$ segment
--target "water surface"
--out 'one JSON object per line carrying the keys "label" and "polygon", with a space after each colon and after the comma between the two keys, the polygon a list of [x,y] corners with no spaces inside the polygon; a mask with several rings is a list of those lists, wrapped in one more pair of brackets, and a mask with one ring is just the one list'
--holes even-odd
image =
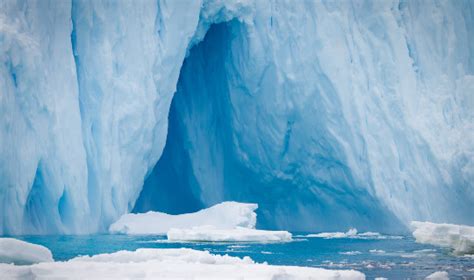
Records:
{"label": "water surface", "polygon": [[364,272],[369,280],[375,277],[386,277],[390,279],[420,279],[436,271],[447,271],[452,279],[474,279],[474,257],[460,257],[451,255],[448,250],[432,246],[415,243],[412,237],[381,239],[351,239],[347,238],[335,239],[310,238],[304,237],[305,233],[294,233],[295,241],[286,243],[270,243],[266,244],[252,243],[213,243],[209,242],[191,243],[169,243],[164,236],[93,235],[65,236],[20,236],[16,238],[46,246],[52,251],[55,260],[67,260],[79,255],[92,255],[102,253],[110,253],[122,250],[134,250],[140,248],[180,248],[184,247],[200,250],[206,250],[216,254],[226,254],[240,257],[249,256],[255,261],[278,265],[291,265],[320,267],[332,269],[355,269]]}

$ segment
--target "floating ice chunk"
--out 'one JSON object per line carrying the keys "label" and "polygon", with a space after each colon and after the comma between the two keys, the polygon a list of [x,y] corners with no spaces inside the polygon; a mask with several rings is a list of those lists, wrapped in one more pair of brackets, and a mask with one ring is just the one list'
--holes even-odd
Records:
{"label": "floating ice chunk", "polygon": [[201,227],[195,227],[191,229],[171,229],[167,234],[168,241],[201,241],[224,242],[230,242],[234,241],[245,242],[282,242],[291,241],[292,237],[291,233],[284,231],[273,231],[252,229],[240,227],[233,229],[219,229],[212,226],[205,226]]}
{"label": "floating ice chunk", "polygon": [[255,211],[258,207],[258,204],[231,202],[224,202],[194,213],[175,215],[158,212],[149,212],[141,214],[126,214],[121,216],[119,220],[112,224],[109,228],[109,233],[138,234],[166,234],[172,228],[190,228],[200,226],[209,225],[221,229],[232,229],[236,227],[251,228],[255,228],[256,220],[256,215]]}
{"label": "floating ice chunk", "polygon": [[333,239],[341,238],[362,239],[400,239],[404,237],[399,236],[395,236],[383,235],[377,232],[368,232],[358,233],[357,229],[353,228],[352,228],[345,232],[326,232],[314,234],[309,234],[304,237],[314,238],[318,238]]}
{"label": "floating ice chunk", "polygon": [[359,251],[344,251],[346,252],[341,252],[338,254],[345,255],[358,255],[362,253]]}
{"label": "floating ice chunk", "polygon": [[439,224],[427,222],[412,221],[411,225],[413,229],[413,235],[418,243],[429,244],[437,246],[453,248],[454,253],[460,255],[474,253],[474,227],[470,226],[450,224]]}
{"label": "floating ice chunk", "polygon": [[315,234],[309,234],[305,237],[324,238],[330,239],[335,238],[347,238],[351,236],[356,236],[357,234],[357,229],[352,228],[345,232],[327,232]]}
{"label": "floating ice chunk", "polygon": [[374,254],[384,254],[385,252],[384,250],[372,249],[368,251],[371,253]]}
{"label": "floating ice chunk", "polygon": [[50,250],[43,246],[11,238],[0,238],[0,263],[11,263],[19,265],[24,265],[42,262],[52,262],[53,260],[52,254]]}
{"label": "floating ice chunk", "polygon": [[436,272],[435,272],[426,277],[425,279],[434,280],[449,280],[449,276],[447,272],[443,271],[438,271]]}
{"label": "floating ice chunk", "polygon": [[290,266],[274,266],[255,262],[248,257],[242,258],[210,254],[209,252],[182,248],[184,249],[139,249],[135,251],[121,251],[110,254],[102,254],[90,257],[78,257],[66,262],[42,263],[29,266],[0,265],[0,274],[9,279],[20,279],[26,275],[36,278],[87,279],[117,279],[139,278],[156,279],[190,279],[199,276],[208,279],[240,279],[244,278],[263,279],[365,279],[364,273],[352,270],[330,270],[317,268]]}

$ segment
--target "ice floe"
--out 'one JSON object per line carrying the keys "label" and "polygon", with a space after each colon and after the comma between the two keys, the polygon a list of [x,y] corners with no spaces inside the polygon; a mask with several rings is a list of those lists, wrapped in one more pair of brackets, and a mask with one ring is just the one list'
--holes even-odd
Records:
{"label": "ice floe", "polygon": [[166,234],[171,228],[190,228],[198,226],[213,226],[220,229],[232,229],[236,227],[255,228],[256,220],[256,215],[255,211],[258,207],[258,204],[242,203],[229,201],[217,204],[209,208],[204,209],[194,213],[175,215],[152,211],[145,213],[134,214],[132,213],[123,215],[109,227],[109,233],[136,234]]}
{"label": "ice floe", "polygon": [[128,214],[124,215],[116,222],[110,226],[109,231],[113,233],[136,234],[167,234],[167,242],[235,242],[283,242],[292,240],[292,234],[286,231],[279,231],[259,230],[255,229],[257,204],[230,202],[224,202],[194,213],[176,215],[172,215],[156,212],[150,212],[142,214]]}
{"label": "ice floe", "polygon": [[24,241],[12,238],[0,238],[0,263],[11,263],[19,265],[25,265],[42,262],[53,262],[53,257],[51,251],[47,248],[43,246],[26,242]]}
{"label": "ice floe", "polygon": [[311,234],[305,235],[304,237],[313,238],[317,238],[334,239],[341,238],[362,239],[402,239],[403,237],[401,236],[383,235],[377,232],[368,232],[358,233],[357,229],[353,228],[351,228],[346,232],[327,232]]}
{"label": "ice floe", "polygon": [[438,271],[436,272],[435,272],[426,277],[425,279],[432,280],[449,280],[449,276],[447,272],[443,271]]}
{"label": "ice floe", "polygon": [[465,225],[445,224],[441,224],[426,222],[413,221],[411,224],[413,231],[413,235],[418,243],[429,244],[438,246],[451,248],[455,254],[459,255],[470,254],[474,254],[474,227]]}
{"label": "ice floe", "polygon": [[201,241],[224,242],[230,242],[234,241],[245,242],[278,242],[291,241],[292,237],[291,233],[284,231],[275,231],[261,230],[239,227],[232,229],[221,229],[211,226],[203,226],[199,227],[195,227],[190,229],[172,229],[166,234],[169,241]]}
{"label": "ice floe", "polygon": [[18,266],[10,264],[0,264],[0,275],[9,279],[21,279],[27,276],[32,278],[93,279],[130,279],[158,279],[240,279],[244,278],[261,279],[365,279],[364,273],[352,270],[331,270],[319,268],[290,266],[274,266],[263,263],[256,263],[248,257],[241,258],[224,255],[215,255],[208,252],[181,248],[183,249],[139,249],[135,251],[121,251],[110,254],[103,254],[92,256],[77,257],[71,260],[64,262],[43,263],[26,266]]}

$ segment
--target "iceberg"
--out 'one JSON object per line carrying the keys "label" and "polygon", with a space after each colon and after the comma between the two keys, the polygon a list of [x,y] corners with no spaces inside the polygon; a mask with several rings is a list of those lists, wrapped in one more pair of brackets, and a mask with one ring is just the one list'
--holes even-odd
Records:
{"label": "iceberg", "polygon": [[26,266],[20,266],[0,264],[0,275],[10,279],[23,279],[25,275],[35,278],[86,279],[90,278],[101,279],[135,278],[168,279],[189,279],[199,277],[210,279],[241,279],[245,278],[260,279],[336,279],[361,280],[366,278],[363,273],[352,270],[330,270],[317,268],[290,266],[275,266],[262,263],[256,263],[248,257],[242,258],[210,254],[209,252],[190,249],[139,249],[135,251],[120,251],[115,253],[90,256],[77,257],[71,260],[63,262],[43,263]]}
{"label": "iceberg", "polygon": [[167,234],[167,239],[170,241],[199,241],[222,242],[287,242],[292,240],[292,234],[286,231],[277,231],[261,230],[239,227],[232,229],[219,229],[213,226],[202,226],[200,227],[194,227],[190,229],[170,229]]}
{"label": "iceberg", "polygon": [[53,257],[51,251],[47,248],[43,246],[35,244],[12,238],[0,238],[0,263],[3,263],[19,265],[26,265],[38,263],[43,262],[53,262]]}
{"label": "iceberg", "polygon": [[255,211],[258,207],[257,204],[233,202],[231,201],[217,204],[209,208],[193,213],[177,215],[170,215],[165,213],[153,212],[152,211],[141,214],[126,214],[119,218],[119,220],[112,224],[109,229],[109,233],[136,234],[164,234],[169,233],[170,229],[175,228],[191,228],[199,226],[212,226],[216,229],[233,229],[236,227],[254,229],[256,224],[256,215]]}
{"label": "iceberg", "polygon": [[[251,201],[259,204],[259,222],[263,227],[296,231],[343,231],[349,224],[363,231],[405,232],[412,220],[429,220],[473,225],[474,177],[474,59],[474,1],[261,1],[257,0],[121,1],[24,0],[0,2],[0,235],[107,232],[111,224],[124,214],[150,211],[180,214],[205,208],[226,200]],[[155,230],[166,232],[167,226]]]}
{"label": "iceberg", "polygon": [[451,248],[454,254],[460,255],[467,254],[474,254],[474,227],[463,225],[447,224],[445,223],[441,224],[429,222],[412,221],[411,226],[413,230],[412,233],[418,243],[429,244],[444,247]]}

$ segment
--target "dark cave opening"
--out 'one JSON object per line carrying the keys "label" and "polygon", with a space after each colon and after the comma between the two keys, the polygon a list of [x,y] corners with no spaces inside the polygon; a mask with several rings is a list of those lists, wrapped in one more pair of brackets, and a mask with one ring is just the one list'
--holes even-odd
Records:
{"label": "dark cave opening", "polygon": [[[193,212],[223,200],[222,192],[211,199],[202,195],[203,176],[207,176],[206,183],[215,182],[204,187],[208,190],[215,187],[217,193],[222,187],[222,166],[204,166],[215,163],[215,157],[221,158],[221,163],[226,150],[225,146],[228,141],[230,122],[228,117],[229,105],[226,73],[225,66],[225,58],[229,50],[228,43],[232,36],[231,27],[236,22],[229,22],[211,26],[204,39],[192,48],[181,69],[176,91],[170,109],[167,139],[161,158],[145,181],[142,191],[132,212],[159,211],[174,214]],[[210,158],[196,158],[203,154]],[[202,153],[196,149],[203,149],[207,151]]]}
{"label": "dark cave opening", "polygon": [[[300,166],[299,157],[308,155],[304,145],[298,150],[289,134],[300,137],[300,141],[305,141],[306,132],[310,127],[320,133],[322,139],[328,143],[334,143],[324,125],[324,117],[315,123],[303,122],[303,115],[297,123],[290,112],[276,111],[278,100],[268,100],[276,91],[278,77],[274,67],[268,66],[256,71],[245,27],[237,20],[211,26],[203,40],[191,49],[182,66],[176,90],[170,109],[167,139],[162,156],[146,180],[132,212],[138,213],[154,211],[176,214],[193,212],[223,201],[232,201],[258,203],[257,227],[263,229],[288,229],[299,231],[314,229],[335,230],[346,230],[348,225],[364,229],[371,227],[386,227],[388,221],[395,220],[389,212],[378,213],[385,210],[370,194],[356,186],[350,171],[341,162],[345,158],[338,144],[317,146],[311,155],[317,169],[316,176],[304,172],[305,166]],[[281,134],[277,127],[287,128]],[[292,88],[287,88],[288,94],[292,94]]]}

